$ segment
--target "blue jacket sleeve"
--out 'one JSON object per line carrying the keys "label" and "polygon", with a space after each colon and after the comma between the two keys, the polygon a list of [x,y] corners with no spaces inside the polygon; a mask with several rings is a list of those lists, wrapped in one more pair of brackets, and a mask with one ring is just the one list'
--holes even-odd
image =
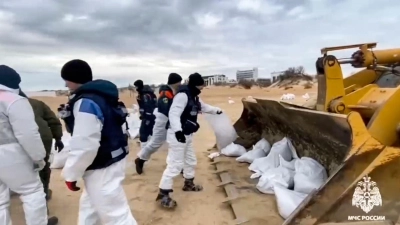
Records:
{"label": "blue jacket sleeve", "polygon": [[63,176],[66,181],[76,181],[83,177],[86,170],[93,162],[97,154],[99,147],[100,147],[101,133],[103,126],[104,119],[103,114],[99,106],[93,101],[89,99],[79,99],[74,105],[73,113],[75,118],[74,131],[70,141],[70,150],[68,158],[63,170]]}

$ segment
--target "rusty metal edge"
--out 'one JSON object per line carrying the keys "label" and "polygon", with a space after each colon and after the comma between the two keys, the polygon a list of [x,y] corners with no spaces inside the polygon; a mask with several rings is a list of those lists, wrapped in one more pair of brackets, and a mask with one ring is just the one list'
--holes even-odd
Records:
{"label": "rusty metal edge", "polygon": [[[215,166],[216,171],[222,171],[219,173],[213,173],[218,175],[221,181],[221,183],[228,183],[220,187],[223,187],[225,191],[227,198],[236,198],[240,197],[237,189],[234,183],[229,183],[233,181],[232,180],[231,175],[230,175],[228,170],[225,170],[221,168],[221,164],[215,163],[212,164]],[[238,205],[237,207],[238,202],[234,201],[233,200],[230,204],[232,210],[235,217],[234,223],[235,225],[244,224],[248,222],[249,221],[245,216],[241,214],[240,210],[238,210]],[[216,160],[214,161],[218,161],[220,160]]]}

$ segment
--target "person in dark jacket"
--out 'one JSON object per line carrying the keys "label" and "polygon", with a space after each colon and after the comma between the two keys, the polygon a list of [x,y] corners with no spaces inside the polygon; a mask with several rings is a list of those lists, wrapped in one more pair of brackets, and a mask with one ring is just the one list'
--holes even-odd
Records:
{"label": "person in dark jacket", "polygon": [[188,85],[180,85],[178,92],[174,97],[168,116],[169,120],[169,125],[167,133],[167,141],[169,145],[167,160],[167,166],[162,176],[159,186],[160,189],[156,200],[162,207],[173,208],[177,206],[176,201],[171,198],[169,194],[173,191],[173,179],[180,174],[183,168],[184,183],[182,191],[200,191],[204,188],[202,186],[194,183],[195,173],[195,168],[197,164],[197,160],[192,141],[194,133],[200,128],[197,119],[199,113],[220,114],[222,113],[221,109],[205,103],[198,97],[205,84],[201,74],[195,73],[190,75]]}
{"label": "person in dark jacket", "polygon": [[141,125],[139,131],[139,137],[141,144],[141,150],[145,147],[148,141],[149,136],[151,136],[152,132],[155,122],[155,118],[154,111],[156,107],[157,101],[157,97],[154,92],[149,85],[144,85],[142,80],[135,80],[134,85],[138,94],[137,97],[137,102],[139,106],[139,110],[141,122]]}
{"label": "person in dark jacket", "polygon": [[83,179],[85,186],[80,200],[78,220],[77,224],[132,225],[138,225],[132,214],[122,184],[125,177],[126,158],[128,154],[127,141],[122,125],[126,122],[127,113],[123,103],[119,101],[119,92],[117,86],[110,81],[102,80],[92,80],[92,71],[88,63],[82,60],[77,59],[66,62],[61,71],[61,76],[64,80],[71,93],[70,100],[59,113],[71,133],[70,150],[68,158],[62,172],[67,188],[72,191],[80,191],[76,181]]}
{"label": "person in dark jacket", "polygon": [[155,124],[152,133],[153,135],[145,146],[138,154],[135,160],[136,170],[138,174],[143,174],[143,167],[145,162],[150,159],[150,156],[158,150],[166,140],[167,130],[168,116],[169,110],[171,106],[173,98],[178,89],[181,84],[182,78],[179,74],[175,73],[171,73],[168,78],[168,82],[167,85],[162,85],[159,90],[159,96],[157,102],[157,109]]}
{"label": "person in dark jacket", "polygon": [[60,121],[53,111],[43,102],[39,100],[31,98],[28,98],[22,90],[20,90],[20,95],[27,98],[33,109],[35,117],[36,124],[38,125],[40,135],[46,151],[46,155],[45,160],[46,164],[44,168],[39,172],[40,177],[42,181],[47,200],[51,199],[51,191],[49,188],[51,173],[49,158],[50,157],[53,140],[55,140],[55,149],[60,151],[64,148],[64,144],[61,140],[63,133],[62,129],[62,125]]}

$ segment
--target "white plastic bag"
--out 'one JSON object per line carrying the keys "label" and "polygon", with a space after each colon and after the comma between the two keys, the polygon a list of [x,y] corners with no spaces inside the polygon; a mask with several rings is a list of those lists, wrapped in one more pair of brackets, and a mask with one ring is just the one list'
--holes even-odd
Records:
{"label": "white plastic bag", "polygon": [[129,129],[128,131],[131,139],[135,139],[139,135],[139,131],[141,122],[139,118],[139,112],[137,111],[134,113],[130,113],[126,120],[128,124]]}
{"label": "white plastic bag", "polygon": [[307,194],[305,194],[290,190],[278,184],[274,186],[274,188],[279,214],[285,219],[287,219],[290,215],[302,202],[307,196]]}
{"label": "white plastic bag", "polygon": [[315,160],[311,158],[307,157],[303,157],[300,159],[296,160],[295,165],[295,169],[296,173],[294,179],[295,185],[294,190],[300,192],[308,194],[314,189],[318,189],[324,184],[327,179],[327,174],[325,168]]}
{"label": "white plastic bag", "polygon": [[296,173],[294,177],[294,184],[295,182],[294,190],[302,193],[307,194],[311,193],[314,189],[317,190],[324,184],[324,182],[320,180],[315,180],[311,179],[305,175],[300,173]]}
{"label": "white plastic bag", "polygon": [[240,156],[241,157],[236,158],[236,161],[240,162],[244,162],[249,163],[251,164],[255,159],[265,157],[266,155],[263,149],[257,148],[254,146],[253,145],[253,149],[247,152]]}
{"label": "white plastic bag", "polygon": [[266,139],[263,138],[261,139],[253,146],[258,149],[263,149],[266,155],[268,154],[271,149],[271,145],[270,144]]}
{"label": "white plastic bag", "polygon": [[291,161],[293,156],[292,155],[292,150],[289,146],[289,141],[290,140],[285,137],[280,141],[276,142],[272,147],[269,154],[265,157],[259,158],[254,160],[249,167],[249,170],[263,174],[264,173],[270,169],[275,168],[279,166],[279,156],[280,154],[282,158],[287,161]]}
{"label": "white plastic bag", "polygon": [[67,132],[63,132],[63,134],[62,141],[64,145],[64,149],[60,152],[56,151],[54,147],[54,140],[53,143],[49,161],[51,162],[50,167],[52,169],[61,169],[64,167],[68,157],[68,155],[70,151],[70,143],[71,135]]}
{"label": "white plastic bag", "polygon": [[294,171],[291,170],[281,166],[279,166],[279,167],[271,169],[264,173],[261,177],[256,187],[260,192],[267,194],[274,194],[274,187],[277,183],[278,184],[284,187],[289,188],[293,187],[293,181]]}
{"label": "white plastic bag", "polygon": [[220,153],[218,152],[212,152],[214,153],[210,153],[208,156],[211,160],[215,158],[220,156]]}
{"label": "white plastic bag", "polygon": [[291,100],[295,99],[295,95],[290,93],[286,93],[288,94],[284,94],[281,96],[281,100]]}
{"label": "white plastic bag", "polygon": [[205,118],[210,125],[216,137],[217,147],[220,151],[231,143],[236,140],[237,136],[237,134],[228,116],[224,113],[217,115],[209,114],[205,114]]}
{"label": "white plastic bag", "polygon": [[325,168],[319,163],[315,160],[309,157],[303,157],[296,161],[295,165],[296,173],[301,173],[306,175],[306,176],[318,179],[325,179],[327,178],[327,174]]}
{"label": "white plastic bag", "polygon": [[253,149],[247,152],[241,156],[236,159],[236,161],[241,162],[243,162],[252,163],[255,159],[265,157],[269,152],[270,151],[271,147],[268,141],[264,139],[262,139],[256,143],[253,147]]}
{"label": "white plastic bag", "polygon": [[311,98],[310,97],[308,93],[307,93],[303,95],[302,94],[302,98],[307,99]]}
{"label": "white plastic bag", "polygon": [[247,152],[245,148],[243,146],[236,144],[232,143],[230,144],[221,150],[221,154],[226,155],[224,156],[236,157],[240,156],[246,153]]}
{"label": "white plastic bag", "polygon": [[293,171],[295,171],[295,163],[297,159],[294,159],[290,161],[286,161],[280,154],[279,156],[279,165],[285,168],[289,169]]}

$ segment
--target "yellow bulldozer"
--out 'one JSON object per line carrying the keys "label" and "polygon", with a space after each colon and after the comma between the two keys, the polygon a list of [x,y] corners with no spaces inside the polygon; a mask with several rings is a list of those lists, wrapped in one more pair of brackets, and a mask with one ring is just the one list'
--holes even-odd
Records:
{"label": "yellow bulldozer", "polygon": [[[397,222],[400,214],[400,149],[398,145],[399,137],[400,109],[400,64],[400,49],[375,50],[377,43],[366,43],[353,45],[325,48],[321,49],[322,57],[318,58],[316,62],[318,85],[318,95],[314,109],[266,99],[243,99],[243,111],[241,117],[234,125],[239,137],[234,143],[249,148],[261,138],[267,139],[271,144],[285,137],[290,138],[300,157],[305,156],[313,158],[326,168],[329,177],[325,184],[305,199],[285,222],[286,225],[311,225],[332,222],[349,222],[349,217],[354,215],[375,216]],[[373,208],[368,214],[356,207],[352,201],[355,189],[361,180],[368,178],[375,182],[365,191],[362,204]],[[339,59],[327,53],[352,48],[359,48],[349,58]],[[365,68],[347,78],[343,77],[341,65],[350,63],[354,68]],[[372,188],[377,186],[381,196],[381,203],[372,199]]]}

